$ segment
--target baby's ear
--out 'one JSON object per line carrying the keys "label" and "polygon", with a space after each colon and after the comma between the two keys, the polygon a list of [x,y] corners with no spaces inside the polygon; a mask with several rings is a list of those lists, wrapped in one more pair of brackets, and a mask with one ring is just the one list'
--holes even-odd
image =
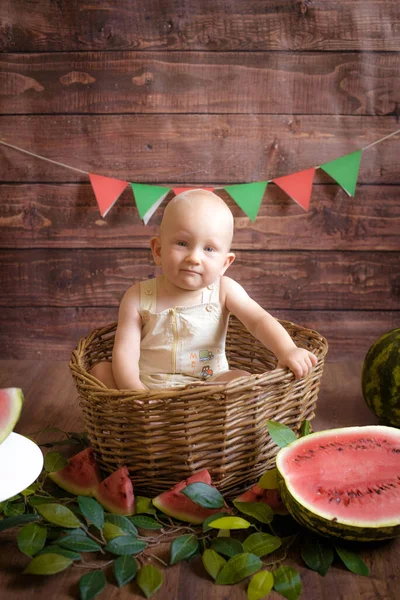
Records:
{"label": "baby's ear", "polygon": [[157,266],[161,266],[161,244],[160,237],[158,236],[153,236],[150,241],[150,245],[154,261]]}
{"label": "baby's ear", "polygon": [[235,254],[231,252],[228,252],[226,255],[224,266],[221,274],[223,275],[225,272],[235,259]]}

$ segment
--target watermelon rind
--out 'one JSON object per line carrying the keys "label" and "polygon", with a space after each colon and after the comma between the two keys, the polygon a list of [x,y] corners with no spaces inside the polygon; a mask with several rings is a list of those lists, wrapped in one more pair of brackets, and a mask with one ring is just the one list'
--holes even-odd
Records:
{"label": "watermelon rind", "polygon": [[[319,510],[304,498],[290,481],[290,473],[285,472],[284,460],[294,448],[300,453],[302,444],[312,439],[319,443],[323,440],[328,440],[332,436],[338,436],[342,433],[347,434],[354,432],[361,433],[365,436],[379,433],[396,438],[400,449],[400,431],[393,427],[377,426],[349,427],[322,431],[311,434],[305,438],[298,439],[279,451],[276,460],[279,490],[283,501],[289,512],[295,520],[305,527],[323,536],[331,536],[351,541],[369,542],[394,538],[400,534],[400,503],[398,518],[387,519],[381,518],[370,522],[363,520],[358,523],[355,519],[349,520],[342,517],[338,518]],[[340,485],[340,458],[338,464],[338,485]]]}
{"label": "watermelon rind", "polygon": [[400,427],[400,327],[384,334],[370,347],[364,360],[361,379],[363,395],[367,405],[374,414],[383,422],[393,426]]}
{"label": "watermelon rind", "polygon": [[[7,438],[14,428],[19,419],[24,401],[24,396],[21,388],[6,388],[0,390],[0,444]],[[6,416],[4,413],[7,411]],[[8,404],[8,410],[6,409]]]}

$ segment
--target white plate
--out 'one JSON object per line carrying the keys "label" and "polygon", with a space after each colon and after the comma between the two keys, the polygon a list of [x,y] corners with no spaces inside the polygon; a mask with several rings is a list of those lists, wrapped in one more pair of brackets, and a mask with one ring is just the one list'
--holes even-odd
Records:
{"label": "white plate", "polygon": [[12,432],[0,445],[0,502],[4,501],[19,493],[29,486],[40,474],[43,467],[43,455],[39,447],[29,439],[19,434]]}

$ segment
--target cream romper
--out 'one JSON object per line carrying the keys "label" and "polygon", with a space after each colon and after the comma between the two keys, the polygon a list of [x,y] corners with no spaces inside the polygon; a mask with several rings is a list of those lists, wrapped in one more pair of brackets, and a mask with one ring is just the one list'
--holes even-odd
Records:
{"label": "cream romper", "polygon": [[140,298],[139,313],[142,319],[142,325],[139,367],[140,381],[149,388],[162,388],[179,386],[205,380],[209,381],[230,369],[225,354],[225,341],[229,314],[221,305],[219,301],[220,279],[202,291],[201,303],[193,306],[179,306],[156,313],[157,287],[157,279],[150,279],[140,283]]}

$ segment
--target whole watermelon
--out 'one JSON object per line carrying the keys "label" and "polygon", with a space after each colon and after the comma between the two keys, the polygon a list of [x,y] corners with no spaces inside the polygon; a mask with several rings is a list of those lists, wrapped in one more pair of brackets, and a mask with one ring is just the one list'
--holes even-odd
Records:
{"label": "whole watermelon", "polygon": [[368,352],[364,361],[362,372],[362,389],[364,398],[368,406],[376,416],[386,423],[396,427],[400,427],[400,329],[398,328],[382,335],[371,347]]}

